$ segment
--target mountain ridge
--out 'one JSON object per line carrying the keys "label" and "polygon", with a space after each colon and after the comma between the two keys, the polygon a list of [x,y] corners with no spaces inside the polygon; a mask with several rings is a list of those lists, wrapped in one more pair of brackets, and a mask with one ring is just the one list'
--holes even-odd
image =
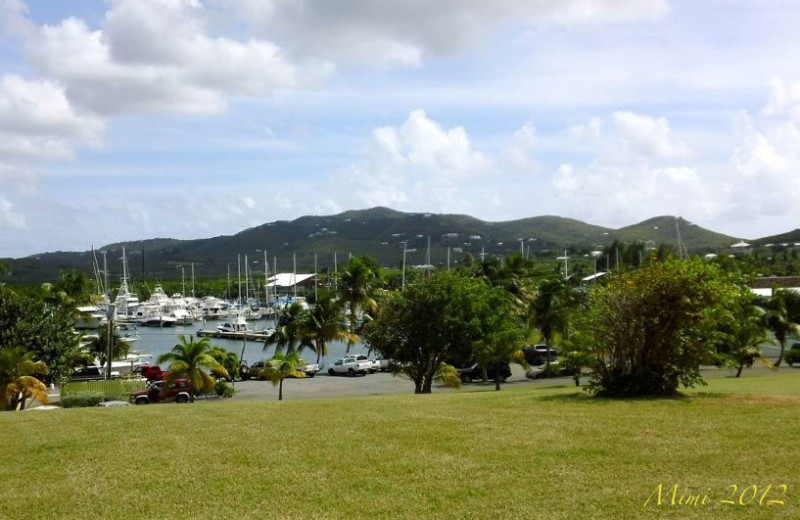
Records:
{"label": "mountain ridge", "polygon": [[[484,221],[468,215],[403,212],[381,206],[373,208],[346,211],[333,215],[305,215],[290,221],[278,220],[245,229],[235,234],[189,240],[161,238],[111,243],[100,249],[108,252],[107,261],[112,272],[120,271],[121,249],[125,247],[131,272],[142,278],[173,278],[181,276],[180,266],[194,265],[199,278],[225,276],[229,268],[236,273],[237,263],[247,255],[250,268],[262,270],[265,250],[272,270],[275,262],[279,271],[290,270],[296,262],[299,270],[311,270],[316,262],[318,270],[332,269],[335,260],[340,264],[346,261],[348,254],[372,256],[384,265],[401,266],[404,244],[408,252],[406,260],[410,265],[423,263],[429,236],[431,243],[431,262],[438,265],[445,265],[449,248],[452,262],[468,253],[475,257],[482,255],[505,256],[518,252],[541,257],[555,256],[565,249],[582,254],[605,247],[615,240],[627,242],[642,240],[654,246],[667,242],[677,248],[678,230],[686,250],[699,253],[714,252],[727,248],[739,239],[693,225],[681,217],[660,216],[617,229],[591,224],[575,219],[553,215],[538,216],[506,221]],[[10,282],[50,281],[56,278],[60,270],[76,268],[91,274],[91,251],[43,253],[11,261]]]}

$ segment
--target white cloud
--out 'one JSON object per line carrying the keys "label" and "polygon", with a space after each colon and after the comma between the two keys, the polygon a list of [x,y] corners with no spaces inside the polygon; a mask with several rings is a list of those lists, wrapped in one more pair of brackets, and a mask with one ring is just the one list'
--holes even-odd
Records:
{"label": "white cloud", "polygon": [[[55,25],[45,25],[28,32],[25,42],[27,54],[40,72],[63,83],[70,99],[91,111],[103,114],[119,114],[144,111],[215,113],[225,108],[229,96],[262,97],[282,88],[292,88],[301,84],[298,66],[286,59],[279,47],[268,40],[238,39],[215,35],[208,22],[211,14],[199,1],[157,0],[116,0],[112,4],[100,29],[93,30],[81,19],[68,18]],[[309,72],[309,78],[315,78],[328,71],[324,67]]]}
{"label": "white cloud", "polygon": [[0,223],[1,227],[7,227],[18,230],[26,227],[25,219],[21,214],[16,211],[13,204],[7,199],[5,195],[0,194]]}
{"label": "white cloud", "polygon": [[380,65],[419,66],[426,54],[441,56],[453,53],[475,45],[487,37],[491,30],[505,23],[535,24],[539,23],[576,24],[595,24],[653,20],[667,13],[667,0],[502,0],[490,2],[479,0],[441,0],[434,5],[420,0],[340,0],[333,4],[326,0],[307,0],[300,2],[293,0],[212,0],[215,5],[232,10],[262,34],[292,43],[288,47],[295,54]]}
{"label": "white cloud", "polygon": [[618,111],[613,114],[613,119],[617,133],[624,143],[634,152],[650,157],[668,158],[683,157],[689,154],[689,148],[682,143],[673,140],[669,123],[664,117],[655,118],[627,111]]}

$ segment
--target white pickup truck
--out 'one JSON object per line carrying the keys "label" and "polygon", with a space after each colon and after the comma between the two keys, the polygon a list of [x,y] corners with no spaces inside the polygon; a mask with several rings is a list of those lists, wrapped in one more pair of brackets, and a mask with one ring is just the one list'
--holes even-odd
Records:
{"label": "white pickup truck", "polygon": [[334,364],[329,366],[328,373],[330,375],[344,374],[354,376],[357,374],[363,374],[365,375],[371,371],[373,366],[371,361],[358,361],[355,356],[349,356],[337,360]]}
{"label": "white pickup truck", "polygon": [[320,365],[313,363],[305,363],[307,364],[297,366],[297,370],[301,372],[305,373],[306,377],[309,378],[314,377],[320,370]]}

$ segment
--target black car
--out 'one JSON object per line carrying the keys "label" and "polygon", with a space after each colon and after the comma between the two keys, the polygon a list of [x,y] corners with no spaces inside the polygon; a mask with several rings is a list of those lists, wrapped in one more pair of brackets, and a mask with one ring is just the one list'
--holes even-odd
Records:
{"label": "black car", "polygon": [[[500,383],[506,381],[512,374],[508,361],[507,362],[491,363],[486,366],[487,376],[488,380],[495,381],[499,378]],[[483,367],[476,363],[467,367],[457,369],[462,383],[470,383],[475,380],[483,380]]]}
{"label": "black car", "polygon": [[[547,363],[547,349],[546,345],[539,344],[531,346],[525,347],[522,349],[524,357],[527,363],[532,366],[539,366]],[[558,359],[558,351],[550,347],[550,362],[554,361]]]}
{"label": "black car", "polygon": [[257,361],[248,367],[244,362],[240,368],[240,373],[242,380],[256,379],[260,378],[259,373],[264,370],[265,366],[265,361]]}
{"label": "black car", "polygon": [[[101,380],[105,379],[105,370],[95,366],[89,366],[76,369],[69,378],[70,381],[84,381]],[[111,378],[115,379],[119,378],[119,372],[111,372]]]}

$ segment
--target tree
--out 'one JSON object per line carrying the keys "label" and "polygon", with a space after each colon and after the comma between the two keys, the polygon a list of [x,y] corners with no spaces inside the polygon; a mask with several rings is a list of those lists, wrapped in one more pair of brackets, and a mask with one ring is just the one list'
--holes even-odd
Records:
{"label": "tree", "polygon": [[79,339],[74,333],[73,328],[74,322],[72,310],[58,305],[49,304],[41,300],[19,296],[0,285],[0,345],[15,345],[32,354],[33,358],[45,363],[50,369],[44,381],[48,384],[68,377],[73,368],[72,362],[79,347]]}
{"label": "tree", "polygon": [[766,311],[763,316],[762,320],[766,327],[772,331],[780,346],[780,354],[774,366],[779,367],[783,359],[785,350],[785,344],[790,334],[800,334],[800,295],[792,291],[782,290],[777,290],[764,306]]}
{"label": "tree", "polygon": [[530,327],[538,329],[547,348],[546,357],[546,363],[549,368],[551,361],[551,349],[554,335],[559,332],[565,333],[569,322],[568,317],[571,310],[577,306],[579,302],[578,296],[567,282],[559,278],[546,278],[539,281],[531,295],[527,300],[527,305],[525,311],[526,319]]}
{"label": "tree", "polygon": [[185,335],[179,335],[179,343],[174,346],[172,351],[161,355],[158,359],[159,364],[170,363],[169,370],[168,383],[184,376],[190,383],[190,402],[194,402],[196,393],[203,393],[211,390],[215,383],[214,378],[202,369],[206,368],[227,378],[229,376],[224,367],[218,363],[210,353],[211,349],[208,338],[200,338],[196,339],[190,334],[187,340]]}
{"label": "tree", "polygon": [[713,265],[696,258],[683,261],[669,259],[664,262],[655,262],[612,279],[607,286],[595,288],[592,294],[590,311],[585,323],[586,333],[594,339],[592,354],[596,360],[591,389],[602,395],[613,396],[664,395],[674,394],[680,384],[688,387],[703,383],[699,370],[700,363],[709,357],[708,345],[712,344],[719,325],[728,321],[727,311],[736,302],[741,288]]}
{"label": "tree", "polygon": [[26,353],[21,347],[0,347],[0,410],[11,410],[24,409],[26,400],[32,397],[47,405],[47,387],[33,375],[47,373],[48,369],[45,363],[39,362],[34,362],[31,353]]}
{"label": "tree", "polygon": [[365,327],[364,337],[369,347],[386,358],[393,359],[401,369],[414,383],[415,393],[430,393],[433,381],[444,362],[467,362],[479,351],[486,354],[486,360],[505,357],[501,343],[508,340],[513,343],[514,333],[507,328],[516,327],[511,314],[506,312],[508,302],[502,290],[489,288],[481,279],[471,278],[455,273],[439,273],[402,292],[391,293],[383,300],[375,319]]}
{"label": "tree", "polygon": [[304,372],[297,370],[297,367],[306,364],[295,351],[290,351],[283,353],[276,351],[272,359],[268,360],[260,375],[270,380],[273,384],[279,386],[279,401],[282,400],[283,391],[282,393],[283,380],[288,377],[302,378],[306,377]]}
{"label": "tree", "polygon": [[296,350],[303,347],[313,347],[304,333],[306,329],[306,323],[309,318],[308,312],[300,303],[296,302],[285,309],[278,315],[276,323],[275,332],[265,340],[264,351],[271,345],[276,345],[276,352],[285,347],[287,352]]}
{"label": "tree", "polygon": [[343,314],[341,304],[328,293],[322,293],[308,315],[307,319],[303,321],[304,329],[301,334],[313,343],[314,349],[317,356],[316,362],[319,363],[321,357],[327,355],[327,342],[346,340],[350,342],[355,341],[359,338],[342,326]]}
{"label": "tree", "polygon": [[239,375],[240,360],[236,353],[232,352],[221,347],[213,347],[209,350],[209,354],[224,368],[227,373],[226,376],[220,373],[216,374],[227,379],[236,379]]}
{"label": "tree", "polygon": [[372,297],[373,287],[378,275],[375,269],[375,262],[368,257],[351,257],[340,276],[339,289],[341,293],[341,300],[350,311],[347,315],[351,333],[355,334],[357,330],[357,324],[359,316],[365,313],[374,313],[377,309],[377,304]]}
{"label": "tree", "polygon": [[[98,364],[102,367],[106,366],[108,359],[108,327],[103,327],[98,332],[97,338],[92,339],[89,343],[88,350],[91,355],[98,360]],[[111,331],[111,345],[112,359],[117,359],[124,358],[130,353],[130,343],[122,340],[117,331]]]}
{"label": "tree", "polygon": [[760,345],[771,341],[768,337],[765,318],[767,314],[759,307],[753,304],[752,294],[744,291],[737,305],[731,307],[730,319],[720,328],[715,341],[718,359],[721,364],[738,369],[735,377],[739,377],[745,367],[752,367],[756,360],[760,361],[770,367],[775,368],[762,354]]}

